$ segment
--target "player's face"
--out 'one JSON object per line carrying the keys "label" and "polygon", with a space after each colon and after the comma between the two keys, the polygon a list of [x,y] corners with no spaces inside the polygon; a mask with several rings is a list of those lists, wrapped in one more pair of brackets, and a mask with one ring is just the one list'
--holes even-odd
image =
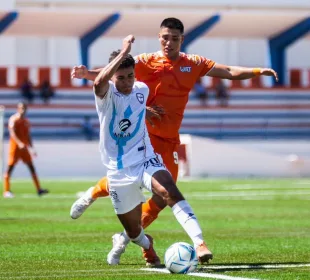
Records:
{"label": "player's face", "polygon": [[161,49],[165,56],[173,60],[178,58],[182,43],[183,43],[184,39],[184,37],[179,30],[175,29],[171,29],[165,27],[160,30],[159,36],[159,40],[161,45]]}
{"label": "player's face", "polygon": [[117,89],[120,93],[126,94],[126,95],[131,93],[132,91],[133,85],[135,81],[135,76],[134,69],[133,67],[129,67],[127,68],[120,69],[113,75],[112,80],[112,81],[115,85]]}
{"label": "player's face", "polygon": [[17,107],[17,112],[22,116],[24,116],[26,114],[27,108],[24,104],[18,104]]}

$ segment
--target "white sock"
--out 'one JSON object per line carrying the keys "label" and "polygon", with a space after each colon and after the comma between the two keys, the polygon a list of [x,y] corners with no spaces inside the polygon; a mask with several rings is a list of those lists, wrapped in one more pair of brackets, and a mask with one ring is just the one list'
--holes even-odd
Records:
{"label": "white sock", "polygon": [[186,200],[182,200],[175,204],[172,208],[172,210],[175,216],[178,221],[182,226],[193,242],[195,246],[196,247],[202,244],[203,242],[202,231],[195,215],[191,207]]}
{"label": "white sock", "polygon": [[130,242],[131,241],[127,234],[125,230],[123,230],[125,231],[121,233],[119,241],[124,245],[127,246]]}
{"label": "white sock", "polygon": [[140,233],[136,238],[130,240],[134,243],[147,250],[150,246],[150,242],[146,235],[145,236],[143,228],[141,228],[141,232]]}

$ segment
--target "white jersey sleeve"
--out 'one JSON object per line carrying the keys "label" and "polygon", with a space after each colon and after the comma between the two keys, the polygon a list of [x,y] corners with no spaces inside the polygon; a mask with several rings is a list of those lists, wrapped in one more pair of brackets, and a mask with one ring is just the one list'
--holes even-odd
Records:
{"label": "white jersey sleeve", "polygon": [[107,109],[111,103],[112,96],[114,87],[114,85],[110,80],[109,83],[109,87],[107,92],[104,98],[102,98],[98,97],[94,92],[95,98],[96,108],[98,112],[102,112],[106,110],[108,110]]}

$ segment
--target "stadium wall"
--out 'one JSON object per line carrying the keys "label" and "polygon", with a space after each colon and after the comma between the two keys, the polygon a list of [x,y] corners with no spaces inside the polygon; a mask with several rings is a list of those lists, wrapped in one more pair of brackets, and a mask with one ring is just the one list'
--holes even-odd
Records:
{"label": "stadium wall", "polygon": [[[182,141],[186,147],[185,151],[187,160],[186,162],[181,160],[180,167],[180,175],[187,175],[193,177],[297,177],[310,176],[310,143],[306,141],[238,141],[230,142],[211,140],[206,138],[194,137],[186,135],[182,135]],[[92,178],[97,179],[106,174],[106,170],[101,163],[97,141],[88,142],[82,141],[35,141],[35,146],[38,152],[38,156],[35,160],[35,165],[41,178],[65,178],[69,179],[84,178]],[[13,174],[14,178],[25,178],[29,177],[29,172],[23,164],[18,164]],[[4,146],[5,155],[4,158],[4,167],[6,164],[8,144],[7,141]],[[184,158],[184,155],[179,157]]]}
{"label": "stadium wall", "polygon": [[[0,36],[0,54],[1,52],[0,66],[8,66],[12,65],[23,66],[70,66],[80,64],[80,57],[79,42],[78,38],[71,37],[63,38],[15,37]],[[229,39],[221,38],[205,39],[201,38],[188,47],[188,52],[200,54],[221,63],[232,65],[238,65],[251,66],[255,65],[262,66],[267,66],[269,60],[268,47],[268,41],[261,39]],[[110,53],[121,45],[121,38],[103,38],[96,41],[92,46],[90,52],[90,65],[94,67],[105,64]],[[310,45],[310,40],[302,39],[288,48],[287,54],[288,64],[288,69],[295,68],[310,68],[309,61],[306,59]],[[141,37],[137,39],[133,47],[132,54],[157,51],[159,47],[159,44],[155,33],[154,37],[148,38]]]}

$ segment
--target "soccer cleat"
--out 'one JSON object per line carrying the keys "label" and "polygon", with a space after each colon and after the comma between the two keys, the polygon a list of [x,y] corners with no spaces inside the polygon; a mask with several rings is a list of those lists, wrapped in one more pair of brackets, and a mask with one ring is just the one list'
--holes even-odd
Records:
{"label": "soccer cleat", "polygon": [[38,194],[40,196],[45,195],[46,194],[50,192],[46,189],[39,189]]}
{"label": "soccer cleat", "polygon": [[122,233],[117,233],[112,236],[112,240],[113,246],[112,250],[110,251],[107,257],[107,263],[110,265],[117,265],[120,263],[120,259],[121,255],[125,252],[126,245],[123,238],[120,237],[122,237]]}
{"label": "soccer cleat", "polygon": [[14,198],[14,194],[12,192],[8,191],[7,191],[3,193],[3,197],[6,198]]}
{"label": "soccer cleat", "polygon": [[70,215],[72,219],[78,219],[85,211],[95,200],[96,199],[93,199],[91,195],[94,188],[95,187],[91,187],[77,200],[76,200],[72,206],[70,211]]}
{"label": "soccer cleat", "polygon": [[146,262],[146,266],[155,267],[160,265],[160,260],[155,251],[153,247],[153,239],[150,235],[146,234],[146,235],[150,242],[150,246],[148,250],[147,250],[143,248],[142,247],[143,257]]}
{"label": "soccer cleat", "polygon": [[212,252],[208,249],[204,241],[202,244],[197,247],[196,246],[196,251],[199,262],[202,264],[206,262],[208,263],[210,259],[211,261],[213,258]]}

